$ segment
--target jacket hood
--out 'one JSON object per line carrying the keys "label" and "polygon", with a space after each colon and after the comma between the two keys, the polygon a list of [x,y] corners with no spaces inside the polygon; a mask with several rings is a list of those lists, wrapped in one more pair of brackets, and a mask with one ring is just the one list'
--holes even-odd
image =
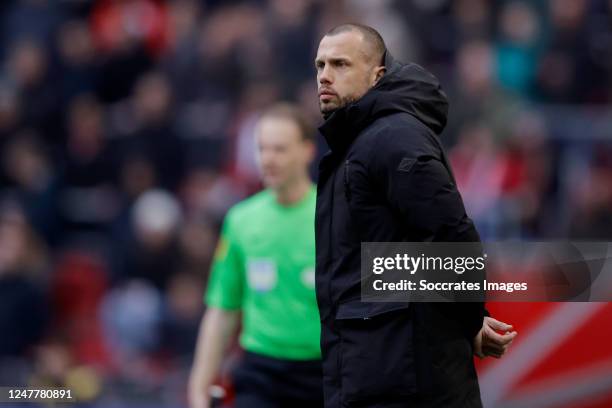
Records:
{"label": "jacket hood", "polygon": [[331,149],[335,150],[355,138],[358,133],[378,118],[399,112],[406,112],[413,116],[439,135],[446,125],[448,110],[448,100],[436,77],[417,64],[411,63],[405,64],[395,60],[387,50],[385,56],[386,72],[376,85],[372,88],[360,99],[333,112],[319,129],[326,139]]}

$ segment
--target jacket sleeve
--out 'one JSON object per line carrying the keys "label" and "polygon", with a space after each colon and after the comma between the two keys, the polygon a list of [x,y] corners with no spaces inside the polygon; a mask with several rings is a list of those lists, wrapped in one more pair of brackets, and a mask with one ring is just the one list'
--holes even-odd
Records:
{"label": "jacket sleeve", "polygon": [[415,126],[394,130],[388,130],[379,135],[380,141],[372,156],[370,170],[374,181],[384,194],[387,201],[402,223],[411,237],[418,241],[453,242],[479,242],[480,238],[472,222],[466,214],[462,199],[449,171],[445,165],[441,150],[426,132]]}
{"label": "jacket sleeve", "polygon": [[[370,167],[372,181],[378,185],[392,211],[405,229],[406,241],[413,242],[429,241],[434,242],[480,242],[480,237],[471,219],[467,216],[462,199],[445,160],[443,153],[437,141],[433,140],[436,136],[416,125],[394,130],[389,129],[379,135],[379,143],[371,158]],[[453,318],[461,321],[464,333],[469,339],[473,338],[481,328],[484,315],[489,313],[484,308],[484,303],[466,303],[456,305],[445,305]]]}

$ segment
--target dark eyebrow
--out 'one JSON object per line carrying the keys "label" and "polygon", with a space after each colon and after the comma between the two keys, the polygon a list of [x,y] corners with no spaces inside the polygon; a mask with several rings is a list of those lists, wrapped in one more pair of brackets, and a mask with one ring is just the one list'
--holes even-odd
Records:
{"label": "dark eyebrow", "polygon": [[[334,58],[329,58],[329,62],[333,64],[340,62],[350,63],[351,62],[349,58],[345,57],[336,57]],[[325,61],[321,59],[315,59],[315,65],[322,64],[320,63],[325,63]]]}
{"label": "dark eyebrow", "polygon": [[347,63],[351,61],[348,58],[344,57],[338,57],[336,58],[330,58],[330,62],[332,63],[345,62]]}

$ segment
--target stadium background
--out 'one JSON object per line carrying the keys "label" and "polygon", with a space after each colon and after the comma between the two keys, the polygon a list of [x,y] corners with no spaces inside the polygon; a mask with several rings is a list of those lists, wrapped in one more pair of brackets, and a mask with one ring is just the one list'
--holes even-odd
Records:
{"label": "stadium background", "polygon": [[[313,60],[318,40],[327,29],[343,21],[361,21],[379,29],[397,59],[419,62],[439,77],[451,99],[450,124],[442,136],[451,158],[468,209],[484,239],[612,239],[612,0],[503,1],[473,0],[338,1],[310,0],[197,1],[111,0],[2,0],[0,8],[0,385],[67,385],[94,406],[182,407],[202,305],[202,294],[221,219],[229,206],[260,188],[253,153],[253,124],[262,108],[279,99],[293,100],[319,123]],[[514,324],[521,335],[505,359],[479,363],[483,397],[490,407],[612,407],[612,307],[605,303],[563,304],[490,304],[493,315]]]}

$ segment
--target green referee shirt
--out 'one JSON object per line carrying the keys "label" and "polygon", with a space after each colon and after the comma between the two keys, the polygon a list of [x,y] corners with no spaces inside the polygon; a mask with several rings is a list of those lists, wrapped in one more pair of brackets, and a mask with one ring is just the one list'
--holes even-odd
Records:
{"label": "green referee shirt", "polygon": [[240,343],[245,350],[277,358],[296,360],[320,359],[320,322],[314,287],[315,250],[314,223],[316,196],[316,188],[313,185],[302,200],[290,206],[280,205],[270,190],[265,190],[234,206],[226,216],[213,264],[205,301],[208,306],[229,310],[242,310],[243,322]]}

